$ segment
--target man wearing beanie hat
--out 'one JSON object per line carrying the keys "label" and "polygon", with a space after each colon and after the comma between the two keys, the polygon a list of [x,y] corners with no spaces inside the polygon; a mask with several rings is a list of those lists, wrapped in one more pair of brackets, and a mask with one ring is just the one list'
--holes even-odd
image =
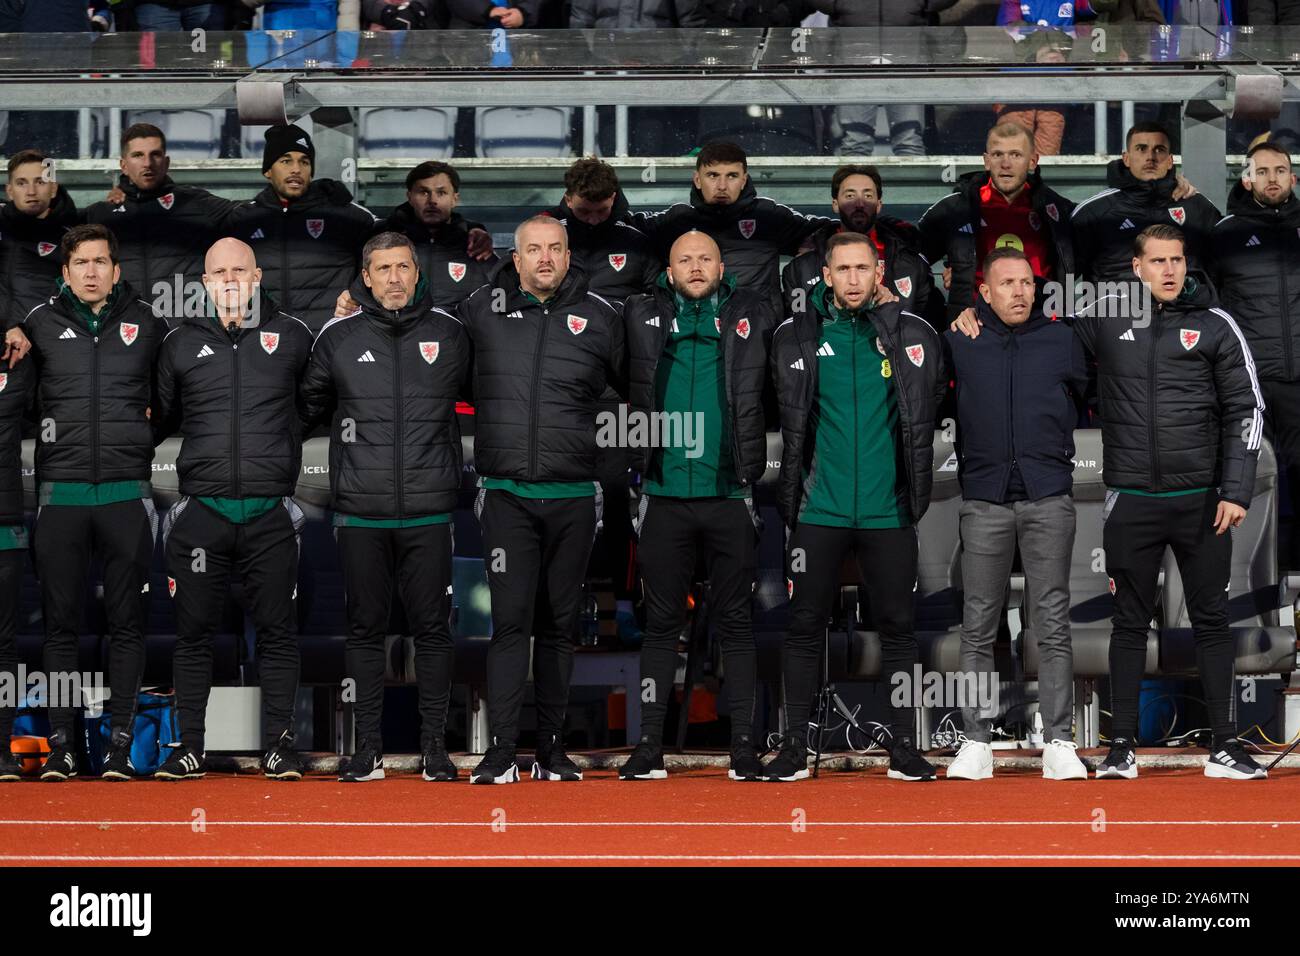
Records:
{"label": "man wearing beanie hat", "polygon": [[269,185],[254,198],[235,209],[226,232],[252,246],[263,271],[263,286],[275,297],[284,311],[302,318],[315,333],[331,317],[338,288],[349,286],[357,271],[358,256],[378,220],[368,209],[352,201],[352,193],[339,181],[314,177],[316,152],[309,133],[295,125],[277,125],[267,129],[262,171]]}

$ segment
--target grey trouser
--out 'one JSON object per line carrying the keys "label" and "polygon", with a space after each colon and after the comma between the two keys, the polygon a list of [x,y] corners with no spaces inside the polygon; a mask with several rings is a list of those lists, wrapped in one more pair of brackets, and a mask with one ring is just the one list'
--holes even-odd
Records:
{"label": "grey trouser", "polygon": [[[874,105],[845,105],[836,107],[832,132],[841,136],[840,151],[842,155],[872,156],[875,146],[875,129],[878,106]],[[895,155],[926,155],[923,139],[924,107],[920,105],[892,104],[884,107],[889,125],[892,150]]]}
{"label": "grey trouser", "polygon": [[[995,687],[993,648],[1018,541],[1025,573],[1027,623],[1024,639],[1037,641],[1040,663],[1038,682],[1044,741],[1072,739],[1072,650],[1069,620],[1069,576],[1075,529],[1075,507],[1071,495],[1059,495],[1035,501],[1021,501],[1003,505],[974,500],[963,502],[960,511],[964,608],[961,636],[961,669],[966,674],[986,674],[991,676],[976,679],[977,688]],[[969,739],[989,743],[992,714],[981,714],[979,706],[963,707],[964,732]]]}

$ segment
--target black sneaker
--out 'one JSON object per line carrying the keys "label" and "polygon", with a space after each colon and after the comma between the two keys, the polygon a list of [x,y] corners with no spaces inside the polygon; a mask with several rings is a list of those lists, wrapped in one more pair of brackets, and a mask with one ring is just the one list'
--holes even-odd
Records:
{"label": "black sneaker", "polygon": [[205,755],[186,745],[173,748],[169,757],[154,773],[155,779],[173,781],[202,778],[206,775]]}
{"label": "black sneaker", "polygon": [[758,781],[765,778],[765,771],[758,757],[752,739],[746,734],[733,739],[730,750],[730,765],[728,773],[729,779],[743,781]]}
{"label": "black sneaker", "polygon": [[1108,755],[1096,768],[1095,779],[1134,779],[1139,775],[1135,751],[1130,738],[1120,737],[1112,741]]}
{"label": "black sneaker", "polygon": [[366,782],[385,779],[382,750],[376,741],[363,740],[348,762],[346,770],[339,775],[339,782]]}
{"label": "black sneaker", "polygon": [[470,780],[471,784],[506,784],[518,782],[519,775],[514,744],[499,743],[495,737],[493,742],[482,759],[471,773]]}
{"label": "black sneaker", "polygon": [[1238,780],[1267,779],[1267,771],[1256,763],[1238,738],[1231,738],[1215,748],[1208,759],[1203,772],[1206,777]]}
{"label": "black sneaker", "polygon": [[12,754],[6,745],[4,749],[0,749],[0,782],[15,782],[21,780],[21,766],[19,762]]}
{"label": "black sneaker", "polygon": [[764,768],[764,779],[776,782],[791,782],[806,779],[810,776],[808,765],[808,751],[806,739],[798,736],[786,739],[777,755]]}
{"label": "black sneaker", "polygon": [[115,731],[112,736],[107,757],[101,772],[101,779],[110,781],[119,782],[131,780],[137,775],[130,758],[132,742],[131,736],[125,731]]}
{"label": "black sneaker", "polygon": [[431,782],[446,782],[455,781],[458,777],[458,769],[447,753],[443,739],[439,737],[428,741],[423,748],[423,780]]}
{"label": "black sneaker", "polygon": [[304,771],[302,759],[292,747],[294,738],[291,732],[285,731],[275,745],[263,756],[262,767],[264,775],[267,779],[294,781],[301,780]]}
{"label": "black sneaker", "polygon": [[618,775],[620,780],[648,780],[665,779],[668,775],[664,764],[662,746],[643,736],[625,763],[619,768]]}
{"label": "black sneaker", "polygon": [[536,780],[559,781],[581,781],[583,777],[582,771],[566,754],[560,736],[553,734],[547,738],[540,740],[536,749],[535,758],[531,771],[532,778]]}
{"label": "black sneaker", "polygon": [[77,758],[73,750],[65,745],[53,745],[50,753],[41,771],[40,780],[48,782],[62,782],[78,775],[78,765]]}
{"label": "black sneaker", "polygon": [[910,738],[899,737],[894,739],[887,776],[890,779],[909,781],[930,781],[936,779],[936,770],[917,749]]}

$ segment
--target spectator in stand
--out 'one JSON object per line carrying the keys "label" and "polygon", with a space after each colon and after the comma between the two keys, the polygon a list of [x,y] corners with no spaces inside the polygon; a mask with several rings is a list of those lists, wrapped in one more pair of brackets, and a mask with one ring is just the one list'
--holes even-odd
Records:
{"label": "spectator in stand", "polygon": [[361,0],[233,0],[237,9],[244,7],[245,17],[235,17],[246,22],[246,10],[264,9],[263,29],[313,29],[355,31],[361,27]]}
{"label": "spectator in stand", "polygon": [[445,3],[439,3],[435,0],[362,0],[361,15],[362,24],[368,29],[401,30],[447,28],[447,17]]}
{"label": "spectator in stand", "polygon": [[[1039,105],[1028,107],[1000,104],[995,104],[996,123],[1011,122],[1023,127],[1032,134],[1035,151],[1041,156],[1061,154],[1065,131],[1067,106],[1063,105]],[[1026,62],[1035,63],[1064,64],[1073,45],[1071,37],[1060,30],[1029,26],[1022,23],[1011,27],[1012,37],[1017,44],[1024,44],[1020,52]]]}
{"label": "spectator in stand", "polygon": [[450,16],[448,25],[450,29],[500,28],[513,29],[538,27],[543,0],[445,0]]}
{"label": "spectator in stand", "polygon": [[142,31],[174,31],[199,29],[222,31],[228,29],[230,8],[227,0],[152,0],[135,3],[133,12],[138,29]]}
{"label": "spectator in stand", "polygon": [[[831,27],[917,27],[935,23],[939,12],[954,5],[956,0],[841,0],[811,0],[811,7],[828,15]],[[870,156],[875,148],[877,105],[854,105],[836,107],[833,127],[840,139],[840,153],[846,156]],[[892,104],[884,107],[890,130],[891,148],[895,155],[925,155],[924,132],[924,105]],[[904,60],[917,58],[920,50],[921,36],[909,32],[891,38],[887,46],[893,56]]]}
{"label": "spectator in stand", "polygon": [[607,29],[696,27],[706,25],[698,0],[572,0],[568,26],[575,29],[588,28]]}

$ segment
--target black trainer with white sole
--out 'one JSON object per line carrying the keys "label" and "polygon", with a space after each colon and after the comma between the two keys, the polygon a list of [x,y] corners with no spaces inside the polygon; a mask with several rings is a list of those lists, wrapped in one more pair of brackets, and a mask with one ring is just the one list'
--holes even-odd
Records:
{"label": "black trainer with white sole", "polygon": [[1253,760],[1239,739],[1232,738],[1213,748],[1204,769],[1204,776],[1212,778],[1240,780],[1267,779],[1267,771]]}
{"label": "black trainer with white sole", "polygon": [[116,782],[128,781],[136,777],[136,771],[130,757],[132,742],[131,735],[124,731],[115,731],[112,736],[107,756],[101,771],[101,779]]}
{"label": "black trainer with white sole", "polygon": [[809,778],[807,742],[802,738],[788,738],[783,744],[777,755],[764,767],[765,780],[775,782],[792,782]]}
{"label": "black trainer with white sole", "polygon": [[470,774],[470,784],[508,784],[518,782],[519,776],[516,751],[514,745],[497,742],[495,737],[493,743],[488,749],[479,763]]}
{"label": "black trainer with white sole", "polygon": [[926,760],[908,737],[898,737],[893,740],[887,778],[912,782],[936,780],[937,769]]}
{"label": "black trainer with white sole", "polygon": [[728,772],[728,779],[739,781],[760,781],[765,779],[765,772],[751,737],[747,735],[741,735],[732,740],[730,751],[730,764]]}
{"label": "black trainer with white sole", "polygon": [[440,739],[426,741],[422,748],[422,777],[425,782],[451,782],[456,780],[458,776],[458,769],[447,753],[444,741]]}
{"label": "black trainer with white sole", "polygon": [[620,780],[650,780],[665,779],[668,775],[664,763],[662,747],[649,738],[643,737],[624,764],[619,768],[618,775]]}
{"label": "black trainer with white sole", "polygon": [[73,750],[65,745],[54,745],[40,773],[40,779],[45,782],[61,782],[78,776],[78,765],[77,758]]}
{"label": "black trainer with white sole", "polygon": [[153,774],[155,779],[173,781],[203,778],[206,773],[205,754],[199,753],[188,746],[183,745],[173,749],[167,759]]}
{"label": "black trainer with white sole", "polygon": [[531,771],[532,778],[536,780],[555,781],[580,781],[584,778],[580,767],[569,758],[558,735],[551,735],[547,738],[539,741]]}
{"label": "black trainer with white sole", "polygon": [[1139,775],[1134,744],[1129,738],[1119,737],[1112,741],[1108,754],[1096,768],[1095,779],[1134,779]]}
{"label": "black trainer with white sole", "polygon": [[2,745],[4,749],[0,749],[0,782],[18,782],[21,778],[21,766],[19,762],[12,754],[7,745]]}
{"label": "black trainer with white sole", "polygon": [[304,770],[303,760],[292,747],[293,735],[286,732],[275,745],[263,756],[262,765],[264,776],[271,780],[288,781],[302,780]]}
{"label": "black trainer with white sole", "polygon": [[339,781],[348,783],[377,781],[385,778],[382,750],[376,743],[365,741],[355,752],[349,761],[346,769],[339,777]]}

